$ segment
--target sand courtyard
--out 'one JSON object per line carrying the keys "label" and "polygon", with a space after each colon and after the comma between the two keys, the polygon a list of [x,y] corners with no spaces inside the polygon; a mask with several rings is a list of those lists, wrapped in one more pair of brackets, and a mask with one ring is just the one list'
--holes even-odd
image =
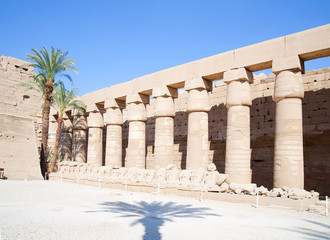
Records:
{"label": "sand courtyard", "polygon": [[209,200],[203,200],[170,195],[143,193],[81,185],[72,183],[41,181],[7,181],[0,181],[0,226],[1,240],[22,239],[143,239],[289,239],[330,239],[330,218],[312,213],[295,211],[284,207],[274,206],[257,208],[253,205],[232,203]]}

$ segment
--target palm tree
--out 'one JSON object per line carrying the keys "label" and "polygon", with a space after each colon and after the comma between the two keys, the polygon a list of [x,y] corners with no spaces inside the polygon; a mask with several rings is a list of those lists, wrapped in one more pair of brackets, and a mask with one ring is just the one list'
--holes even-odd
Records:
{"label": "palm tree", "polygon": [[60,80],[61,77],[65,77],[71,81],[71,83],[73,82],[70,76],[65,72],[68,70],[72,70],[77,73],[78,72],[74,65],[75,59],[68,59],[68,52],[63,52],[57,48],[56,50],[51,46],[50,54],[45,46],[39,51],[33,48],[32,49],[33,54],[29,54],[25,57],[33,62],[23,66],[30,66],[34,67],[37,71],[37,75],[34,77],[35,85],[40,90],[42,91],[44,102],[42,106],[42,141],[41,148],[40,161],[42,173],[44,175],[46,171],[46,162],[45,155],[47,152],[48,141],[49,121],[49,117],[51,101],[51,95],[53,91],[54,84],[61,81]]}
{"label": "palm tree", "polygon": [[61,136],[62,127],[63,119],[63,115],[66,111],[74,109],[76,109],[83,114],[85,109],[85,104],[76,97],[77,90],[76,88],[71,90],[71,91],[66,90],[63,84],[60,84],[58,88],[54,88],[54,92],[51,94],[52,102],[52,107],[54,107],[58,114],[57,124],[58,124],[56,133],[56,137],[53,157],[50,163],[50,168],[48,169],[48,173],[53,171],[55,167],[58,154],[59,147]]}

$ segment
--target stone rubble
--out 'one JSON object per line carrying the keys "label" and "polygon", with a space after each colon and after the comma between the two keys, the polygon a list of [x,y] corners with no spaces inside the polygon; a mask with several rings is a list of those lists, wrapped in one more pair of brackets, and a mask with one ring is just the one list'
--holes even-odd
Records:
{"label": "stone rubble", "polygon": [[114,168],[110,166],[101,166],[90,163],[80,163],[69,161],[63,161],[59,163],[59,172],[51,173],[50,177],[59,176],[67,179],[78,180],[101,181],[103,182],[145,186],[149,186],[165,188],[175,188],[184,190],[205,191],[224,193],[256,196],[257,194],[260,196],[288,198],[295,200],[309,199],[319,197],[319,193],[313,191],[309,192],[303,189],[283,187],[269,190],[263,186],[257,187],[255,183],[249,184],[240,184],[231,182],[227,175],[219,173],[213,163],[208,165],[207,170],[179,170],[175,164],[170,164],[165,168],[161,168],[157,170],[140,169],[135,167],[127,168]]}

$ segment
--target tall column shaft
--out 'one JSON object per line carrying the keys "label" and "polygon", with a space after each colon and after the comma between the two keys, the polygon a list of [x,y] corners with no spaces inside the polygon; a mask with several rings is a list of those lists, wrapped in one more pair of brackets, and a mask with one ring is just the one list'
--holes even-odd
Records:
{"label": "tall column shaft", "polygon": [[166,86],[164,86],[153,89],[153,97],[156,98],[155,113],[155,132],[154,155],[154,168],[157,169],[162,168],[166,168],[170,164],[174,163],[174,119],[175,113],[174,102],[173,98],[177,98],[177,90]]}
{"label": "tall column shaft", "polygon": [[208,136],[208,112],[190,112],[188,115],[188,122],[187,145],[187,159],[186,168],[190,170],[202,169],[206,169],[208,164],[208,155],[209,151]]}
{"label": "tall column shaft", "polygon": [[118,125],[108,125],[107,127],[106,148],[106,156],[105,165],[107,166],[111,166],[117,168],[123,167],[122,166],[122,126]]}
{"label": "tall column shaft", "polygon": [[145,169],[146,165],[145,161],[146,153],[146,140],[145,135],[146,137],[145,126],[145,122],[139,121],[133,121],[129,122],[129,127],[128,148],[129,146],[128,153],[128,160],[127,167],[136,167],[140,168]]}
{"label": "tall column shaft", "polygon": [[162,168],[166,168],[168,165],[173,163],[174,159],[174,121],[173,117],[157,117],[155,123],[155,133],[154,164],[154,168],[157,169]]}
{"label": "tall column shaft", "polygon": [[72,145],[73,157],[73,161],[81,162],[82,163],[86,163],[87,161],[87,131],[84,129],[74,129],[73,132],[73,140]]}
{"label": "tall column shaft", "polygon": [[103,129],[99,127],[90,127],[88,131],[88,158],[87,162],[90,163],[102,166],[102,135]]}
{"label": "tall column shaft", "polygon": [[225,167],[225,171],[230,177],[231,181],[238,183],[251,183],[250,155],[250,108],[247,106],[233,106],[228,109],[227,127],[226,150]]}
{"label": "tall column shaft", "polygon": [[64,119],[62,125],[62,130],[60,144],[61,144],[60,151],[64,161],[71,161],[72,159],[72,122],[70,118],[66,113],[64,116]]}
{"label": "tall column shaft", "polygon": [[209,151],[208,136],[208,111],[210,110],[207,89],[211,88],[210,87],[209,83],[205,80],[201,78],[196,78],[186,82],[185,87],[186,91],[188,91],[188,103],[187,107],[188,117],[187,149],[186,165],[186,169],[193,170],[206,169],[209,161],[208,156]]}
{"label": "tall column shaft", "polygon": [[302,112],[302,100],[304,96],[304,91],[301,70],[303,70],[303,65],[298,56],[294,56],[273,60],[273,72],[276,74],[274,96],[274,100],[276,103],[274,157],[274,174],[273,183],[274,187],[282,187],[297,188],[304,189],[303,133]]}
{"label": "tall column shaft", "polygon": [[64,161],[71,161],[72,159],[72,132],[62,132],[61,135],[61,154],[63,158]]}
{"label": "tall column shaft", "polygon": [[304,179],[303,170],[303,145],[302,122],[302,100],[298,98],[287,98],[276,103],[276,117],[274,155],[274,187],[283,187],[283,186],[299,188],[303,188]]}
{"label": "tall column shaft", "polygon": [[72,160],[77,162],[86,163],[87,161],[87,122],[85,116],[81,114],[76,110],[74,110],[73,113],[74,117],[73,118],[73,125],[72,154]]}
{"label": "tall column shaft", "polygon": [[105,166],[111,166],[117,168],[122,167],[122,127],[123,119],[122,112],[118,103],[115,99],[110,99],[105,102],[106,116],[107,131],[106,142],[106,147]]}
{"label": "tall column shaft", "polygon": [[149,96],[144,95],[136,93],[131,95],[127,97],[128,117],[129,124],[128,143],[128,147],[126,167],[136,167],[144,169],[146,168],[146,130],[145,123],[147,119],[146,115],[145,102],[149,101]]}
{"label": "tall column shaft", "polygon": [[230,70],[224,73],[224,81],[228,84],[227,93],[226,106],[228,110],[227,113],[227,130],[226,145],[225,168],[225,172],[229,177],[231,181],[235,183],[248,184],[252,182],[252,174],[250,166],[251,153],[250,148],[250,109],[251,103],[249,82],[253,80],[252,73],[243,68],[239,69]]}
{"label": "tall column shaft", "polygon": [[102,113],[98,112],[94,111],[95,112],[90,112],[87,121],[88,119],[88,145],[87,162],[90,163],[102,166],[102,157],[103,149],[102,145],[103,141],[103,126],[104,126]]}

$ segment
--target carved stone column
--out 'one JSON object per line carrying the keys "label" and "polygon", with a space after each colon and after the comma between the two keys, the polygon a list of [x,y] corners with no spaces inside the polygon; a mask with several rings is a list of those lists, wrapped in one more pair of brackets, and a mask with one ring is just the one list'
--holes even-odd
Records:
{"label": "carved stone column", "polygon": [[251,183],[252,179],[250,164],[251,155],[250,144],[250,107],[252,103],[250,95],[250,84],[253,80],[253,74],[244,68],[240,68],[227,71],[224,74],[224,80],[227,85],[228,83],[227,91],[226,106],[228,110],[227,115],[227,130],[226,145],[225,168],[225,173],[229,176],[231,181],[235,183],[246,184]]}
{"label": "carved stone column", "polygon": [[107,126],[106,147],[105,166],[111,166],[117,168],[122,167],[122,130],[123,118],[122,111],[118,103],[115,99],[110,99],[105,102],[106,115],[105,122]]}
{"label": "carved stone column", "polygon": [[208,142],[208,112],[210,109],[209,103],[208,94],[207,90],[211,90],[211,85],[212,83],[205,80],[200,77],[185,81],[185,90],[188,91],[188,103],[187,107],[188,119],[187,147],[186,169],[190,170],[205,169],[207,168],[208,162],[209,145]]}
{"label": "carved stone column", "polygon": [[145,123],[147,119],[146,114],[145,104],[149,102],[149,96],[141,94],[136,93],[128,96],[126,100],[128,111],[129,132],[128,137],[128,147],[126,167],[136,167],[140,168],[145,169],[146,165],[146,130]]}
{"label": "carved stone column", "polygon": [[87,163],[87,123],[85,115],[76,110],[72,110],[73,118],[73,130],[72,151],[72,160],[75,161],[83,163]]}
{"label": "carved stone column", "polygon": [[275,85],[274,100],[276,102],[275,123],[275,134],[274,157],[274,176],[273,183],[274,187],[282,187],[284,186],[292,188],[304,188],[304,171],[303,148],[303,136],[302,113],[302,100],[304,96],[304,90],[302,78],[303,64],[298,56],[295,56],[278,59],[274,59],[272,67],[273,71],[276,75]]}
{"label": "carved stone column", "polygon": [[67,113],[66,113],[63,115],[62,132],[61,131],[60,150],[61,156],[62,156],[64,161],[71,161],[72,159],[72,122],[71,111]]}
{"label": "carved stone column", "polygon": [[104,123],[102,114],[99,110],[95,105],[91,106],[87,106],[87,112],[89,112],[88,119],[87,117],[88,127],[88,145],[87,162],[91,163],[102,166],[102,144],[103,140],[102,135]]}
{"label": "carved stone column", "polygon": [[170,164],[174,163],[174,119],[175,113],[174,102],[173,98],[177,98],[177,89],[172,88],[165,86],[153,89],[153,96],[156,100],[155,111],[155,137],[154,160],[154,168],[157,169],[162,168],[166,168]]}

